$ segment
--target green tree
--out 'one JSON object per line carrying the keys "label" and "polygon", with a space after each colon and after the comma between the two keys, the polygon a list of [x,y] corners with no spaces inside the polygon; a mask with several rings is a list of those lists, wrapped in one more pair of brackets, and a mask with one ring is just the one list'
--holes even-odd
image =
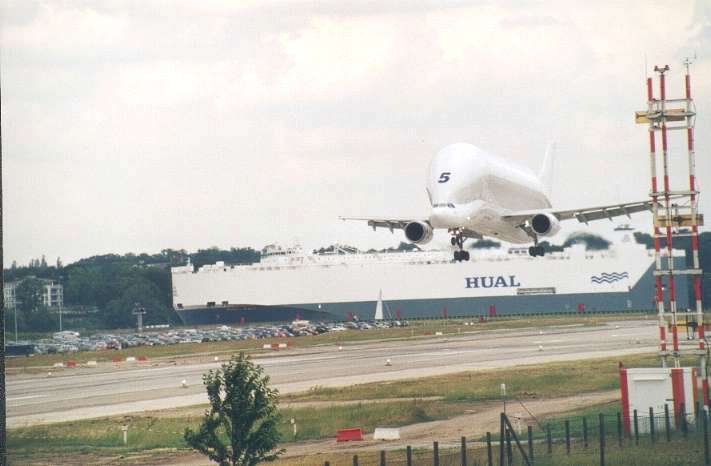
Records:
{"label": "green tree", "polygon": [[42,282],[34,277],[28,277],[18,284],[16,290],[16,297],[19,309],[24,313],[29,313],[43,305],[42,297],[44,289]]}
{"label": "green tree", "polygon": [[56,316],[50,312],[43,302],[44,285],[41,280],[33,277],[27,277],[17,286],[16,293],[19,308],[22,317],[18,319],[20,326],[26,330],[41,331],[46,331],[55,329],[57,320]]}
{"label": "green tree", "polygon": [[161,292],[155,284],[144,278],[137,276],[125,281],[123,290],[119,298],[109,301],[104,308],[102,315],[105,324],[111,328],[120,328],[131,327],[135,325],[136,319],[132,312],[136,303],[140,303],[146,312],[144,324],[166,323],[170,319],[168,307],[162,301]]}
{"label": "green tree", "polygon": [[98,271],[93,268],[82,266],[77,266],[70,269],[68,273],[68,277],[65,284],[64,296],[66,303],[74,305],[92,305],[96,304],[97,289],[101,281]]}
{"label": "green tree", "polygon": [[263,374],[263,368],[252,363],[243,352],[218,369],[210,371],[203,376],[210,404],[210,408],[197,431],[186,428],[184,438],[191,447],[206,455],[221,466],[250,466],[277,459],[284,450],[276,450],[279,438],[277,427],[279,416],[277,412],[278,390],[269,387],[269,377]]}

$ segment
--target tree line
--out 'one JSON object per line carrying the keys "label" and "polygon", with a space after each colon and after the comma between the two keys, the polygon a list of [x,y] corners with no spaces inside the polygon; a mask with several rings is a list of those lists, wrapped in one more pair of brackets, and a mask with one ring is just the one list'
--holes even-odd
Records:
{"label": "tree line", "polygon": [[[56,265],[48,265],[46,260],[33,260],[26,266],[19,266],[15,263],[5,271],[5,283],[21,280],[16,290],[18,327],[24,331],[44,331],[57,329],[57,314],[46,308],[42,301],[44,284],[41,279],[54,280],[64,286],[64,303],[68,318],[74,313],[82,316],[82,327],[111,328],[121,328],[132,327],[135,323],[135,317],[132,312],[137,302],[147,311],[144,317],[145,324],[178,323],[178,318],[172,308],[172,289],[170,267],[191,263],[196,267],[220,261],[230,264],[251,264],[260,260],[260,252],[250,248],[221,249],[213,247],[190,253],[184,250],[163,249],[159,254],[110,254],[94,256],[66,265],[58,259]],[[6,316],[9,325],[9,312]]]}

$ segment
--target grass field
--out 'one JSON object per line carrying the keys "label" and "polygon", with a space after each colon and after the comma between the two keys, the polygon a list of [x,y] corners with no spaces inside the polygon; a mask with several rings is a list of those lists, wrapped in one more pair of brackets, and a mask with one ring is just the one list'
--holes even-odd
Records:
{"label": "grass field", "polygon": [[[305,394],[283,397],[284,401],[304,400],[317,401],[387,398],[414,398],[428,396],[444,396],[442,400],[425,400],[380,402],[316,408],[310,407],[281,409],[282,421],[279,427],[284,442],[294,441],[290,418],[296,419],[298,430],[296,441],[334,437],[337,429],[346,426],[359,426],[370,432],[377,426],[400,426],[437,419],[446,419],[476,408],[477,402],[500,399],[499,386],[504,380],[510,388],[509,396],[523,398],[564,396],[578,393],[613,389],[617,387],[617,361],[610,358],[575,362],[525,366],[513,369],[494,370],[425,378],[399,382],[366,384],[343,389],[313,390]],[[85,453],[112,455],[144,451],[160,451],[167,448],[182,449],[187,448],[182,438],[185,427],[196,426],[200,420],[203,409],[187,409],[64,423],[10,430],[7,440],[11,455],[21,462],[43,457],[52,453],[74,455]],[[655,355],[642,355],[624,358],[628,364],[638,366],[655,365]],[[128,446],[123,446],[121,427],[125,424],[129,425]]]}
{"label": "grass field", "polygon": [[[185,415],[178,412],[173,415],[149,415],[125,416],[14,429],[10,431],[7,440],[11,457],[20,463],[51,454],[77,454],[102,452],[107,455],[169,448],[180,449],[188,448],[182,437],[186,427],[196,428],[202,416],[193,409],[191,414]],[[371,433],[376,426],[398,426],[438,419],[443,419],[460,414],[473,406],[463,403],[446,403],[418,400],[383,403],[360,404],[322,408],[308,408],[284,409],[280,411],[282,418],[278,428],[284,443],[297,441],[335,437],[336,430],[345,426],[358,426]],[[127,447],[122,444],[122,425],[129,425]],[[296,419],[298,431],[294,438],[290,418]]]}
{"label": "grass field", "polygon": [[[619,373],[617,364],[620,359],[606,358],[601,359],[521,366],[496,370],[480,371],[471,371],[440,376],[390,382],[369,383],[337,388],[315,387],[307,392],[285,395],[282,400],[288,401],[361,400],[391,398],[405,398],[443,396],[446,401],[480,401],[500,399],[500,384],[505,382],[510,396],[521,398],[553,397],[574,395],[579,393],[613,389],[618,387]],[[652,353],[647,355],[629,355],[624,357],[625,363],[631,367],[652,367],[658,364],[658,357]]]}
{"label": "grass field", "polygon": [[[389,339],[430,338],[438,332],[449,336],[465,333],[506,329],[547,327],[559,325],[574,325],[595,326],[610,321],[614,321],[645,318],[643,314],[577,316],[500,317],[481,323],[474,319],[460,319],[412,321],[409,327],[399,327],[384,329],[374,329],[362,331],[350,330],[343,332],[335,332],[314,336],[293,338],[289,339],[295,347],[300,348],[322,345]],[[195,343],[148,347],[137,347],[114,351],[85,352],[8,358],[6,364],[8,368],[42,367],[69,360],[73,360],[82,363],[92,360],[100,362],[110,362],[114,357],[144,356],[150,359],[222,355],[242,351],[255,352],[262,351],[262,345],[274,342],[284,341],[284,339],[264,339],[258,340]],[[470,322],[474,325],[463,325]]]}

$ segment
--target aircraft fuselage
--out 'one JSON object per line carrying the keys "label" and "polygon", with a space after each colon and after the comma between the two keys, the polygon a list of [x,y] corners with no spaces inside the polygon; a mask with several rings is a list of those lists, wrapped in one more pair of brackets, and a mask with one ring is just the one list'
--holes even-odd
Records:
{"label": "aircraft fuselage", "polygon": [[511,243],[531,243],[531,237],[522,229],[501,218],[509,211],[547,209],[551,208],[551,204],[545,192],[545,188],[537,176],[526,169],[512,164],[469,144],[457,143],[446,147],[437,153],[430,165],[427,189],[432,207],[429,221],[432,227],[453,230],[459,228],[469,229],[491,237],[495,237]]}

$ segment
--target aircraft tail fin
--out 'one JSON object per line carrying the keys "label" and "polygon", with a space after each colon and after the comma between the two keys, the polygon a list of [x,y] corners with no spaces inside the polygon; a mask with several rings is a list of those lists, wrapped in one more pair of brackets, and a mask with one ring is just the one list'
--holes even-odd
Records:
{"label": "aircraft tail fin", "polygon": [[552,193],[552,189],[554,158],[556,146],[555,143],[550,143],[547,147],[544,158],[543,164],[541,168],[538,176],[546,191],[546,192],[550,198]]}

